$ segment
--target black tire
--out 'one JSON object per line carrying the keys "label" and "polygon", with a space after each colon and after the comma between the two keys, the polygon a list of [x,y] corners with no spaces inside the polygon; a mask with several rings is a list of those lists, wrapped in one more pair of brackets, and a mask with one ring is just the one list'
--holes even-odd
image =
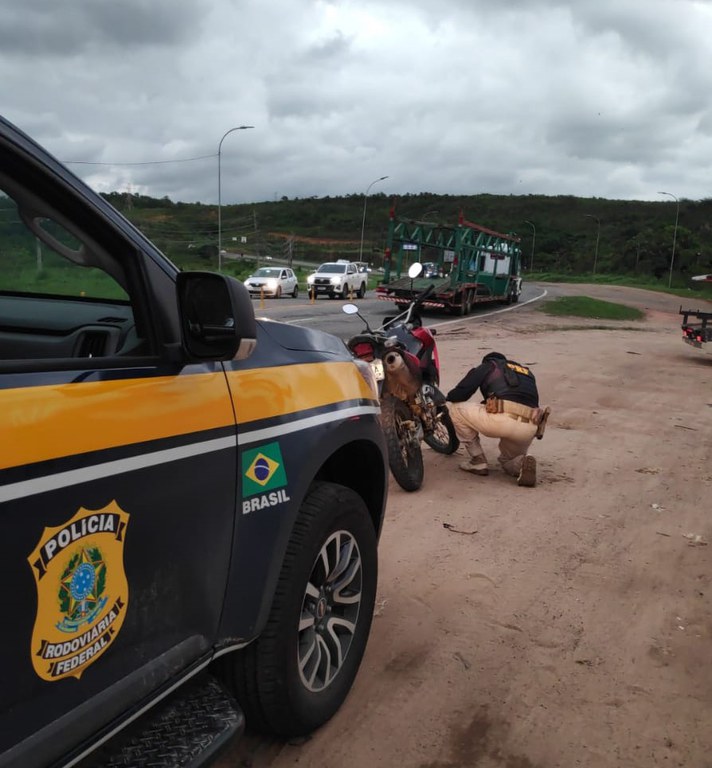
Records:
{"label": "black tire", "polygon": [[519,301],[519,293],[512,291],[507,296],[504,302],[505,304],[510,305]]}
{"label": "black tire", "polygon": [[233,688],[251,730],[283,738],[307,735],[330,719],[338,710],[351,688],[363,656],[371,627],[377,584],[377,540],[374,526],[363,500],[351,489],[332,483],[315,483],[304,501],[289,541],[268,620],[260,637],[244,649],[223,659],[228,684]]}
{"label": "black tire", "polygon": [[460,444],[456,434],[455,429],[447,408],[445,408],[439,413],[438,420],[438,426],[433,433],[424,435],[424,441],[435,451],[442,454],[449,455],[455,452]]}
{"label": "black tire", "polygon": [[277,286],[275,293],[274,298],[277,299],[281,298],[282,292],[281,286]]}
{"label": "black tire", "polygon": [[349,289],[347,285],[344,285],[341,292],[341,299],[345,301],[349,299]]}
{"label": "black tire", "polygon": [[291,295],[294,299],[298,298],[299,291],[298,286],[299,285],[295,285]]}
{"label": "black tire", "polygon": [[412,426],[413,418],[408,406],[401,400],[387,393],[381,400],[381,417],[383,430],[386,438],[390,469],[397,483],[405,490],[410,492],[418,490],[423,482],[424,470],[422,452],[419,441]]}
{"label": "black tire", "polygon": [[459,308],[459,312],[460,316],[465,316],[470,314],[472,307],[472,291],[465,291],[462,296],[462,300]]}
{"label": "black tire", "polygon": [[361,283],[361,284],[357,293],[357,297],[360,299],[364,299],[366,292],[366,287],[365,283]]}

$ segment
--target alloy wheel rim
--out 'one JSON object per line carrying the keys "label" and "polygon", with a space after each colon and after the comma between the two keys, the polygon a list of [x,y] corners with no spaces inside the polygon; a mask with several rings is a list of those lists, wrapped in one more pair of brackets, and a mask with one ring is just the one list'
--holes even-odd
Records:
{"label": "alloy wheel rim", "polygon": [[355,634],[361,604],[363,587],[363,566],[360,550],[354,537],[347,530],[333,532],[322,546],[315,560],[304,593],[298,627],[297,654],[299,675],[304,686],[313,693],[327,689],[344,665]]}

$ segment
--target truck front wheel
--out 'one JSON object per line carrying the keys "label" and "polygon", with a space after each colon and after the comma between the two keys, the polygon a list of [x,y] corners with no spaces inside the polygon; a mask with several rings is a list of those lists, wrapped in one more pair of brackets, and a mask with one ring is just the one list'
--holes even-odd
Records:
{"label": "truck front wheel", "polygon": [[230,680],[250,728],[283,738],[306,735],[330,719],[337,711],[348,694],[362,659],[371,626],[377,585],[377,541],[374,526],[363,500],[351,489],[332,483],[316,483],[304,501],[289,541],[267,625],[257,640],[225,661],[231,665]]}

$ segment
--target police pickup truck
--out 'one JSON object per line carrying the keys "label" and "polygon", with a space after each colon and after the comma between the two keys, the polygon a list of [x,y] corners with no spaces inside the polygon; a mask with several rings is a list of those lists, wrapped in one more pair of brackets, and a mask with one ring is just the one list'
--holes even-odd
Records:
{"label": "police pickup truck", "polygon": [[130,223],[25,134],[0,117],[0,579],[3,586],[3,628],[0,638],[0,767],[194,765],[211,758],[245,726],[282,737],[308,733],[328,720],[342,704],[358,671],[369,633],[377,584],[377,546],[387,494],[387,462],[374,383],[335,336],[267,321],[256,322],[248,293],[240,283],[221,274],[179,271]]}

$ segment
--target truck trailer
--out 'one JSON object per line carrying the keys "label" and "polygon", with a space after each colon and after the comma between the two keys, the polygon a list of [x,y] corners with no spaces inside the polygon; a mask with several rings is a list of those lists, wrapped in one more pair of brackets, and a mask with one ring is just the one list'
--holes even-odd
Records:
{"label": "truck trailer", "polygon": [[[413,294],[434,284],[434,291],[430,299],[424,303],[424,308],[439,309],[458,315],[467,315],[477,303],[513,303],[518,301],[522,291],[520,238],[512,233],[504,234],[467,220],[460,212],[456,226],[397,217],[393,207],[390,212],[387,240],[384,256],[384,277],[375,292],[380,299],[394,302],[400,307],[406,307]],[[428,268],[419,279],[411,280],[407,275],[409,266],[415,262],[428,262]]]}

